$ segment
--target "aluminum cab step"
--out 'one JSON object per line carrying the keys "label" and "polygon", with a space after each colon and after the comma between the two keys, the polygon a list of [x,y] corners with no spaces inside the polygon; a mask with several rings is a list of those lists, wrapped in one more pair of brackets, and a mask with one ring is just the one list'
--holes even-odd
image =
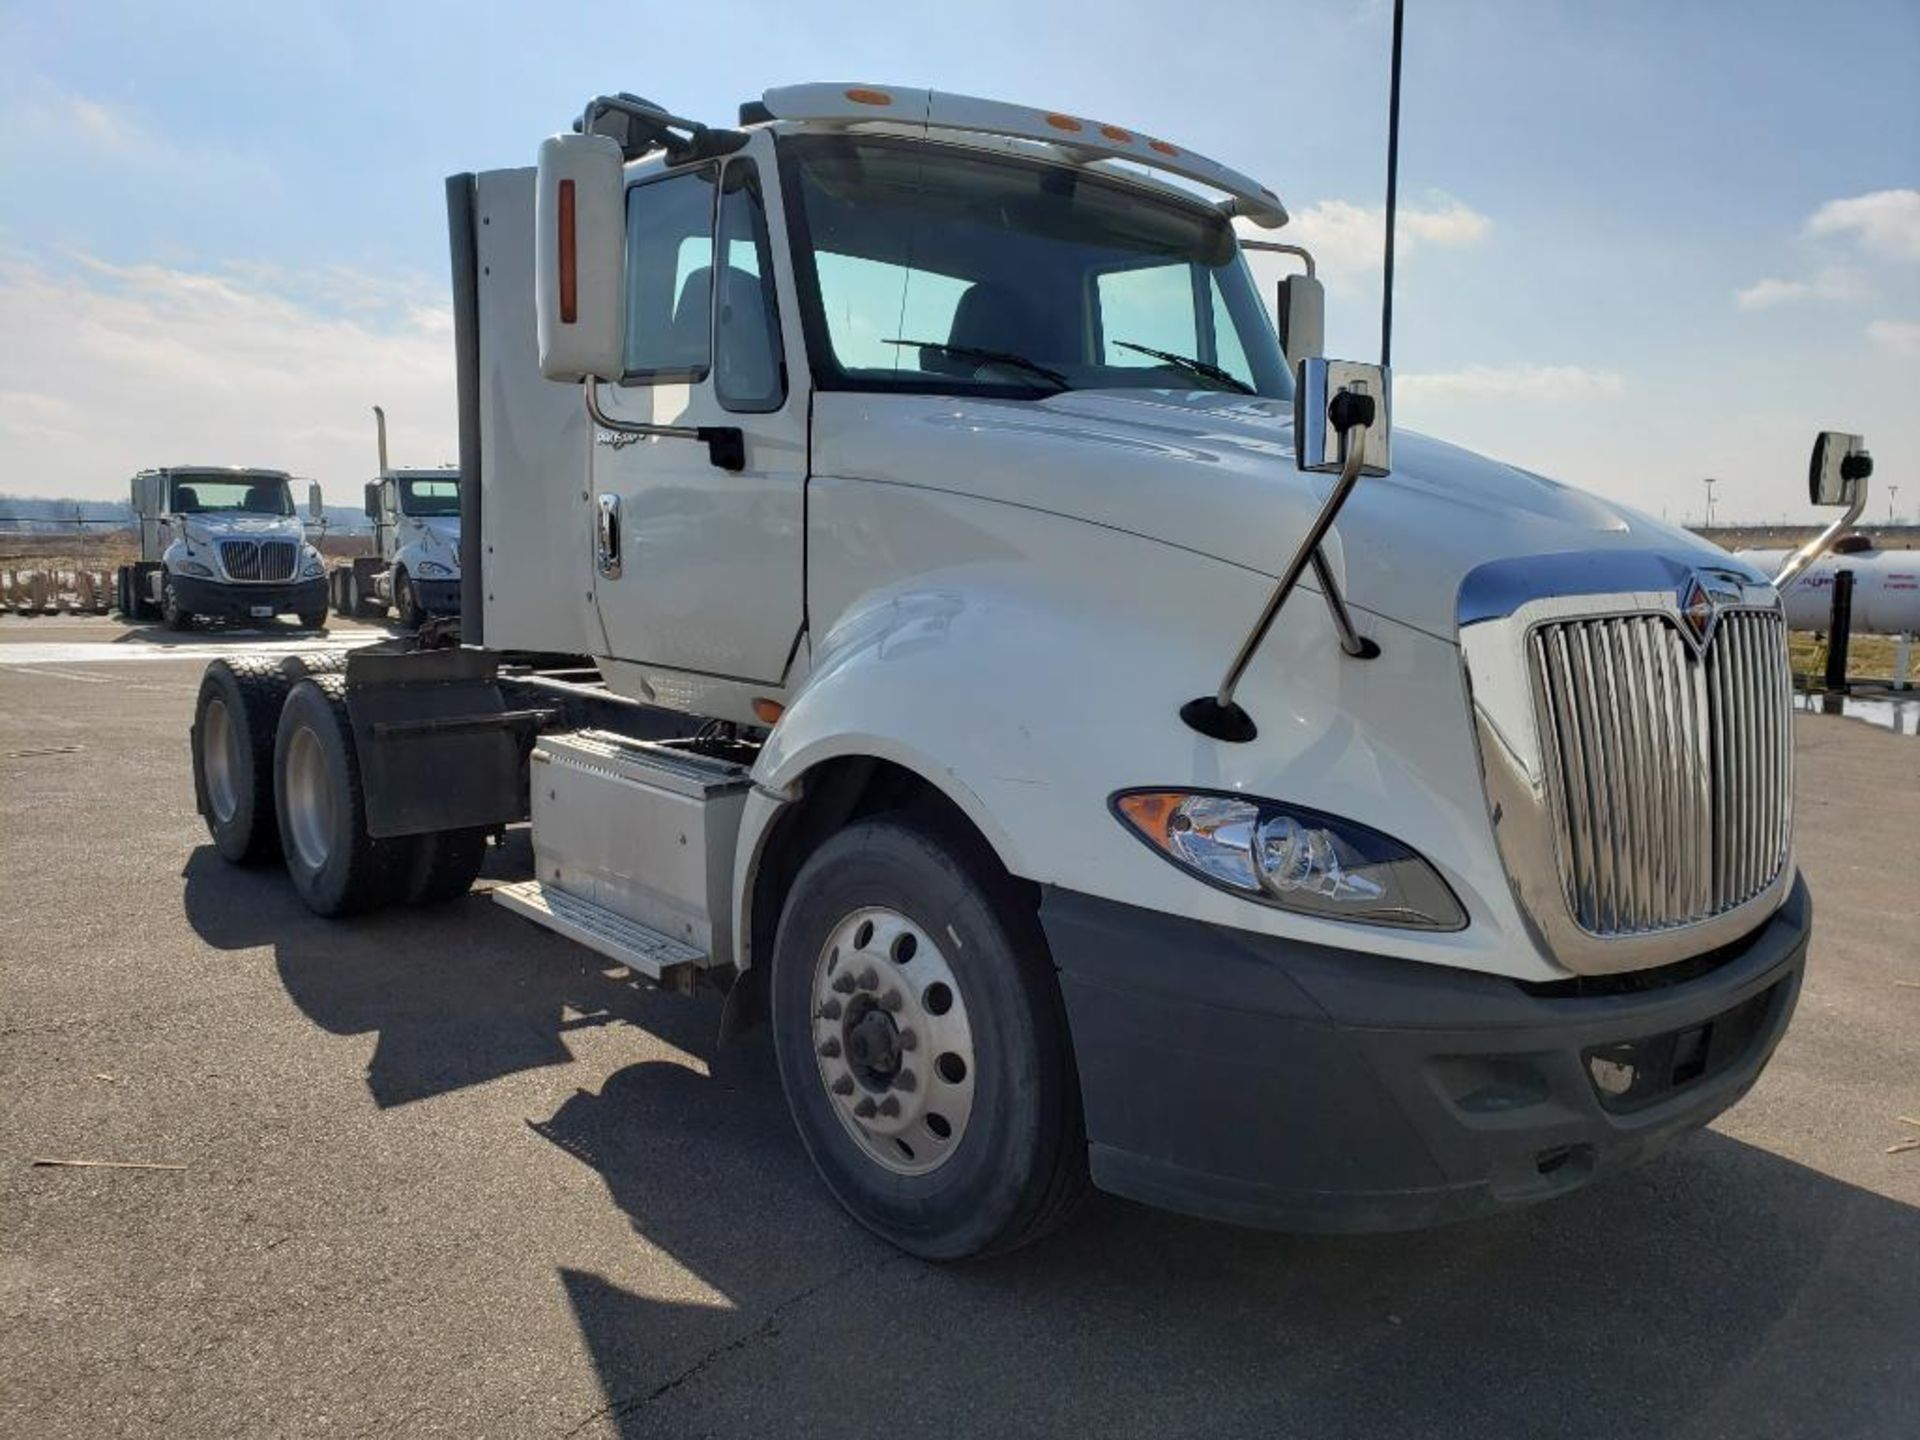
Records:
{"label": "aluminum cab step", "polygon": [[690,990],[697,971],[707,968],[708,955],[696,948],[565,891],[532,880],[496,886],[491,892],[496,902],[538,924],[616,960],[668,988]]}

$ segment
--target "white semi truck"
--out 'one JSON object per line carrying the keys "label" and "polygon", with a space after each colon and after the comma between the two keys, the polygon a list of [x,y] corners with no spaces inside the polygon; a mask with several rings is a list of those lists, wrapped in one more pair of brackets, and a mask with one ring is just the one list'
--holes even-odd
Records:
{"label": "white semi truck", "polygon": [[[859,1220],[912,1253],[943,1259],[1016,1246],[1055,1225],[1089,1185],[1183,1211],[1296,1230],[1419,1227],[1557,1196],[1650,1155],[1731,1105],[1759,1075],[1795,1006],[1812,917],[1792,851],[1790,696],[1779,596],[1763,574],[1679,530],[1595,496],[1391,427],[1390,376],[1318,356],[1318,288],[1290,281],[1276,339],[1233,227],[1285,222],[1273,191],[1174,143],[1085,117],[925,90],[819,83],[772,90],[719,129],[624,95],[599,99],[528,168],[449,180],[466,558],[461,648],[353,652],[338,675],[217,661],[205,678],[193,734],[198,796],[216,844],[236,861],[282,854],[296,891],[322,915],[465,892],[491,830],[529,820],[536,873],[493,890],[496,902],[672,986],[721,986],[727,1031],[767,1019],[791,1116],[826,1184]],[[1827,437],[1819,463],[1838,494],[1863,487],[1858,447]]]}
{"label": "white semi truck", "polygon": [[375,553],[335,568],[330,577],[332,605],[339,614],[381,618],[396,610],[403,626],[416,630],[431,617],[458,615],[460,606],[460,476],[457,468],[395,469],[389,464],[384,410],[375,406],[379,477],[365,486],[365,514],[373,522]]}
{"label": "white semi truck", "polygon": [[[323,626],[327,615],[327,583],[320,553],[307,541],[292,498],[291,477],[279,470],[198,466],[178,466],[141,471],[131,481],[132,507],[139,530],[141,559],[118,570],[116,606],[129,620],[160,618],[172,629],[187,629],[202,617],[257,622],[292,612],[308,629]],[[322,512],[319,486],[309,484],[309,512],[316,521]]]}

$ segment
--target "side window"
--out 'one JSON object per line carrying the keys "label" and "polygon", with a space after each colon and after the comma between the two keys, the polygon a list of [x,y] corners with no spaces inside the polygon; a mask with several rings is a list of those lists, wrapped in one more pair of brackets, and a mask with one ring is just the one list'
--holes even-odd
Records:
{"label": "side window", "polygon": [[1162,363],[1138,351],[1123,348],[1119,342],[1129,342],[1196,358],[1202,353],[1197,330],[1191,266],[1181,263],[1102,273],[1096,283],[1103,348],[1100,363],[1110,366],[1152,366]]}
{"label": "side window", "polygon": [[634,186],[627,194],[627,304],[625,369],[630,380],[696,380],[707,374],[710,358],[715,173],[710,169]]}
{"label": "side window", "polygon": [[762,412],[777,410],[785,401],[786,383],[782,343],[764,201],[755,163],[738,159],[726,167],[720,199],[718,229],[720,258],[715,311],[715,392],[723,407],[733,411]]}

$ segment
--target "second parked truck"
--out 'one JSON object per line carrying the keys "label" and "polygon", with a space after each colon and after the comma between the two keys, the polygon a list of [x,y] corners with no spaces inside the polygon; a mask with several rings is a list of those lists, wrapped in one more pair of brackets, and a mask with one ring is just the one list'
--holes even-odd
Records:
{"label": "second parked truck", "polygon": [[[464,545],[462,647],[354,652],[343,668],[215,662],[193,726],[197,795],[220,851],[240,862],[281,855],[298,894],[322,915],[465,893],[494,832],[530,820],[535,870],[492,898],[671,987],[720,986],[729,1032],[768,1020],[788,1108],[824,1181],[858,1219],[912,1253],[946,1259],[1016,1246],[1055,1225],[1090,1184],[1161,1206],[1248,1223],[1338,1232],[1424,1226],[1551,1198],[1650,1156],[1732,1104],[1757,1078],[1794,1010],[1812,916],[1792,855],[1790,693],[1780,602],[1766,575],[1642,513],[1391,426],[1390,375],[1319,356],[1319,288],[1304,275],[1282,287],[1276,336],[1235,227],[1278,228],[1287,214],[1270,189],[1171,142],[1097,119],[927,90],[823,83],[773,90],[713,128],[627,95],[599,98],[527,168],[450,179]],[[1856,493],[1865,459],[1848,437],[1828,437],[1816,478]]]}
{"label": "second parked truck", "polygon": [[338,614],[380,618],[395,610],[403,627],[416,630],[431,617],[458,615],[460,607],[460,475],[454,467],[396,470],[389,465],[385,413],[375,406],[379,473],[365,488],[365,513],[373,526],[374,552],[337,567],[330,576],[332,606]]}

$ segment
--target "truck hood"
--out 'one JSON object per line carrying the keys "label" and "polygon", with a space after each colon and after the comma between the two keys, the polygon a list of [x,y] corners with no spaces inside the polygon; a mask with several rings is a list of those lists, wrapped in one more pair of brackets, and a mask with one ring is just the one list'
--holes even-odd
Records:
{"label": "truck hood", "polygon": [[457,546],[460,535],[460,522],[457,516],[408,516],[408,522],[426,535],[439,542]]}
{"label": "truck hood", "polygon": [[297,517],[203,514],[193,514],[176,517],[185,523],[191,537],[196,541],[215,542],[225,539],[246,538],[254,539],[277,538],[299,541],[305,538],[301,523]]}
{"label": "truck hood", "polygon": [[[1206,391],[1073,391],[1038,402],[860,395],[858,422],[827,427],[827,462],[838,474],[908,482],[1035,507],[1154,539],[1270,575],[1277,574],[1334,482],[1332,476],[1302,474],[1294,465],[1291,405],[1285,402]],[[1651,550],[1735,570],[1748,570],[1722,550],[1635,510],[1422,435],[1397,428],[1392,437],[1392,475],[1363,478],[1344,508],[1326,548],[1352,605],[1452,640],[1460,582],[1477,566],[1496,559],[1577,551]]]}

